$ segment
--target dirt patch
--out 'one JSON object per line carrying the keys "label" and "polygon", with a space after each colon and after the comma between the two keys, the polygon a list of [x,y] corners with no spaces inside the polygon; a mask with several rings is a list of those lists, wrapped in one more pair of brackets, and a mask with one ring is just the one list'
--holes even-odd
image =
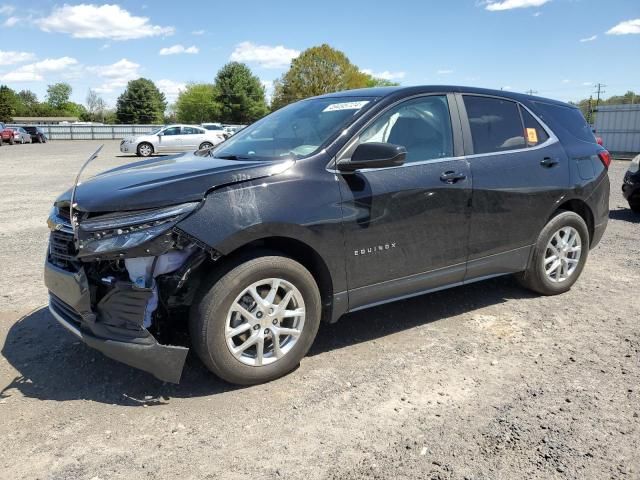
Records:
{"label": "dirt patch", "polygon": [[[323,325],[310,354],[293,374],[270,384],[240,389],[216,380],[194,357],[189,357],[181,385],[168,385],[106,358],[78,342],[57,325],[43,307],[47,296],[41,281],[46,235],[45,218],[55,195],[71,181],[84,156],[93,150],[92,142],[53,142],[43,145],[3,147],[0,154],[5,169],[0,184],[4,194],[0,200],[0,260],[4,268],[0,284],[0,439],[0,478],[83,479],[235,479],[256,478],[321,479],[410,478],[461,479],[640,478],[640,305],[636,294],[640,280],[640,219],[629,211],[619,192],[626,161],[611,164],[611,221],[602,243],[592,252],[582,278],[568,294],[542,298],[523,290],[508,276],[351,314],[334,325]],[[118,142],[109,142],[96,170],[133,160],[116,156]]]}

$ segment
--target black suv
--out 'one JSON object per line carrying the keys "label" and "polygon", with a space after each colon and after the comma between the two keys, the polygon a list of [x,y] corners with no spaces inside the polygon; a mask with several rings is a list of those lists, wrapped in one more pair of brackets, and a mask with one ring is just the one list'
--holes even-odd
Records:
{"label": "black suv", "polygon": [[436,290],[512,273],[523,285],[546,296],[568,291],[582,272],[590,249],[600,241],[608,220],[610,154],[597,144],[578,108],[552,100],[500,91],[457,87],[435,86],[354,90],[307,99],[278,110],[210,150],[142,161],[101,173],[59,197],[48,221],[51,232],[45,275],[53,316],[76,336],[108,356],[172,382],[179,381],[188,348],[174,345],[181,331],[189,333],[191,344],[209,369],[230,383],[251,384],[272,380],[294,369],[312,344],[321,320],[334,322],[345,313]]}

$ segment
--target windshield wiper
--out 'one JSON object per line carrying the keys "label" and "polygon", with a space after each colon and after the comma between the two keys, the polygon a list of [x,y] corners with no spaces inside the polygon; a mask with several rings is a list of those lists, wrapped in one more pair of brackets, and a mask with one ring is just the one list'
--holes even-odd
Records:
{"label": "windshield wiper", "polygon": [[227,155],[215,156],[213,158],[223,159],[228,160],[246,160],[253,159],[250,157],[231,154]]}

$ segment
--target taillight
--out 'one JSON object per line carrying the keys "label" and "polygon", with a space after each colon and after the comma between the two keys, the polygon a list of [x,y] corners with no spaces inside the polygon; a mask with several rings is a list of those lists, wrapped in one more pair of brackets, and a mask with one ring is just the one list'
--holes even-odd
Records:
{"label": "taillight", "polygon": [[598,153],[599,157],[604,166],[608,169],[611,163],[611,157],[610,153],[606,150],[603,150]]}
{"label": "taillight", "polygon": [[601,137],[597,136],[596,139],[597,144],[600,144],[598,145],[603,146],[603,141]]}

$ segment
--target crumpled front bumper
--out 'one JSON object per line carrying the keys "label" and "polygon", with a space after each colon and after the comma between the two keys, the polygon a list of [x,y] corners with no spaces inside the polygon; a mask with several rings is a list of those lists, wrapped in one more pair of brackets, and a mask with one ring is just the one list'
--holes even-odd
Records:
{"label": "crumpled front bumper", "polygon": [[[49,310],[59,323],[87,345],[120,362],[150,373],[160,380],[173,383],[179,383],[188,350],[184,347],[159,344],[153,335],[141,326],[142,317],[138,329],[124,328],[114,323],[119,314],[126,315],[126,313],[115,308],[110,311],[95,312],[91,310],[90,296],[88,282],[84,271],[72,272],[57,267],[47,261],[45,265],[45,283],[50,293]],[[110,325],[100,321],[108,313]]]}

